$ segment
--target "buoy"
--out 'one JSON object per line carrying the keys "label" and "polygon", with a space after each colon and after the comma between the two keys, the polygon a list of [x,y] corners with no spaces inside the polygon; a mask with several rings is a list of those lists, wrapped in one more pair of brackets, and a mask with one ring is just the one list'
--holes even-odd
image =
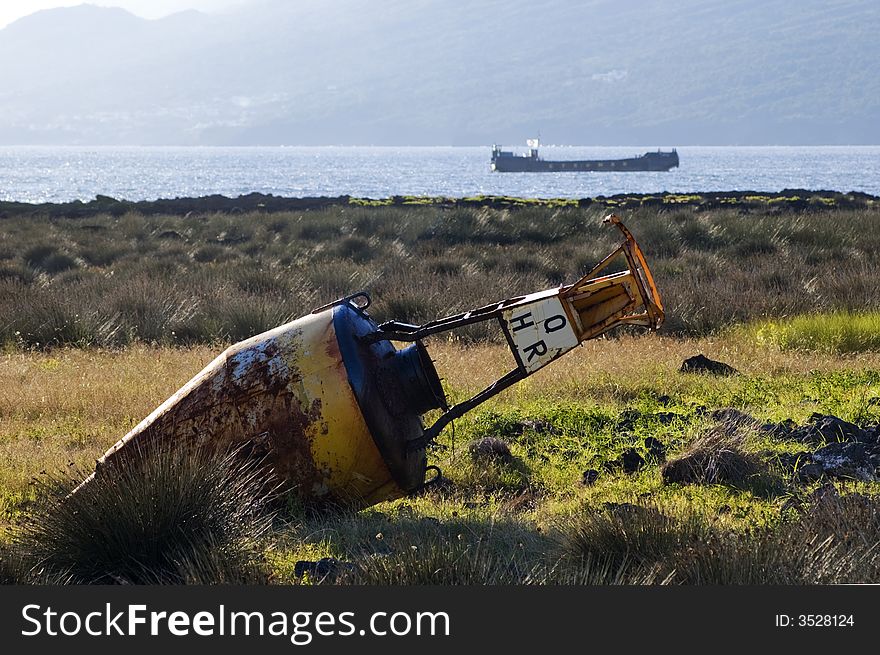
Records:
{"label": "buoy", "polygon": [[[148,452],[152,445],[190,443],[219,449],[240,448],[270,461],[279,480],[305,500],[330,500],[361,508],[412,493],[425,485],[429,470],[425,451],[449,422],[559,358],[585,340],[596,337],[621,324],[636,324],[655,330],[663,323],[663,305],[639,246],[617,216],[611,214],[604,222],[618,226],[626,239],[583,278],[572,284],[506,300],[418,326],[393,320],[379,325],[367,313],[371,298],[364,292],[344,297],[307,315],[229,347],[98,459],[95,475],[112,474],[114,464],[123,462],[127,453]],[[450,407],[424,338],[483,321],[496,321],[507,342],[517,366],[471,398]],[[612,262],[623,256],[627,269],[602,275]],[[426,428],[422,417],[431,410],[442,410],[438,418]],[[394,343],[410,343],[399,349]]]}

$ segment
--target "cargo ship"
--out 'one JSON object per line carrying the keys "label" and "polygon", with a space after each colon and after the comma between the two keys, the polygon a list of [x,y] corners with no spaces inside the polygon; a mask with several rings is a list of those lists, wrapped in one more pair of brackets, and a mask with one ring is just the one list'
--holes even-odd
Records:
{"label": "cargo ship", "polygon": [[679,166],[679,159],[676,149],[666,152],[659,150],[630,158],[599,160],[568,160],[552,161],[542,159],[538,154],[539,142],[535,139],[527,140],[529,148],[527,155],[502,150],[500,146],[493,144],[491,166],[492,170],[498,172],[627,172],[666,171]]}

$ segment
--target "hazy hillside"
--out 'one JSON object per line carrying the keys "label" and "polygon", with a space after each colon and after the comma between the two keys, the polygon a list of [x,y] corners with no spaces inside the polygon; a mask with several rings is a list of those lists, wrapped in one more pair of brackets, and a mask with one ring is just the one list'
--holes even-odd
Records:
{"label": "hazy hillside", "polygon": [[156,21],[141,20],[121,10],[85,6],[39,12],[0,31],[0,143],[261,144],[455,144],[518,143],[539,132],[547,142],[587,144],[880,143],[880,80],[873,70],[880,57],[880,4],[863,0],[680,0],[674,3],[654,1],[488,0],[467,3],[438,0],[297,0],[254,0],[237,13],[217,16],[187,12]]}

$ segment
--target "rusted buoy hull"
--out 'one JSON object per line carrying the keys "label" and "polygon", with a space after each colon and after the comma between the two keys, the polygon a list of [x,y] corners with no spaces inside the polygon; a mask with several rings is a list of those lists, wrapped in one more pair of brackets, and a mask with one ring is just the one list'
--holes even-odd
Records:
{"label": "rusted buoy hull", "polygon": [[[219,449],[237,449],[267,458],[281,482],[307,500],[330,499],[361,507],[406,495],[424,486],[427,468],[426,449],[450,422],[514,384],[541,370],[586,340],[593,339],[620,325],[638,325],[657,330],[664,318],[662,302],[639,246],[617,216],[611,215],[604,222],[617,226],[626,239],[584,277],[572,284],[511,298],[418,326],[391,320],[378,326],[365,312],[370,300],[365,292],[344,298],[303,317],[230,347],[116,444],[99,460],[95,475],[112,474],[113,465],[163,444],[197,444]],[[450,408],[422,339],[486,321],[496,322],[508,345],[516,367],[478,393]],[[444,412],[426,429],[421,416],[435,408]],[[626,269],[608,273],[614,262],[624,260]],[[399,350],[393,343],[413,344]]]}
{"label": "rusted buoy hull", "polygon": [[420,372],[432,385],[431,394],[443,392],[432,364],[411,347],[400,351],[387,342],[362,344],[359,338],[378,329],[372,321],[353,304],[343,303],[291,322],[230,347],[111,448],[98,462],[97,473],[128,452],[164,443],[190,443],[220,449],[240,447],[269,459],[279,479],[305,499],[331,499],[362,506],[405,495],[423,484],[426,461],[424,449],[408,450],[407,439],[421,437],[422,425],[417,411],[405,405],[403,386],[412,380],[394,380],[390,363],[414,361],[424,369]]}

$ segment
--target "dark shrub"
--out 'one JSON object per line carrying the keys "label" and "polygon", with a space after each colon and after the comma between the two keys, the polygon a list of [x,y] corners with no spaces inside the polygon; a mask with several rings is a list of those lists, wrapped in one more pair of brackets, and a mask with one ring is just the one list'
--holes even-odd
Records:
{"label": "dark shrub", "polygon": [[268,508],[271,475],[261,462],[243,459],[238,452],[218,454],[205,449],[177,447],[148,448],[123,462],[109,465],[71,494],[72,479],[58,477],[40,485],[38,502],[15,529],[13,547],[27,566],[21,572],[22,582],[59,581],[81,584],[209,583],[252,582],[261,579],[261,542],[273,520]]}

